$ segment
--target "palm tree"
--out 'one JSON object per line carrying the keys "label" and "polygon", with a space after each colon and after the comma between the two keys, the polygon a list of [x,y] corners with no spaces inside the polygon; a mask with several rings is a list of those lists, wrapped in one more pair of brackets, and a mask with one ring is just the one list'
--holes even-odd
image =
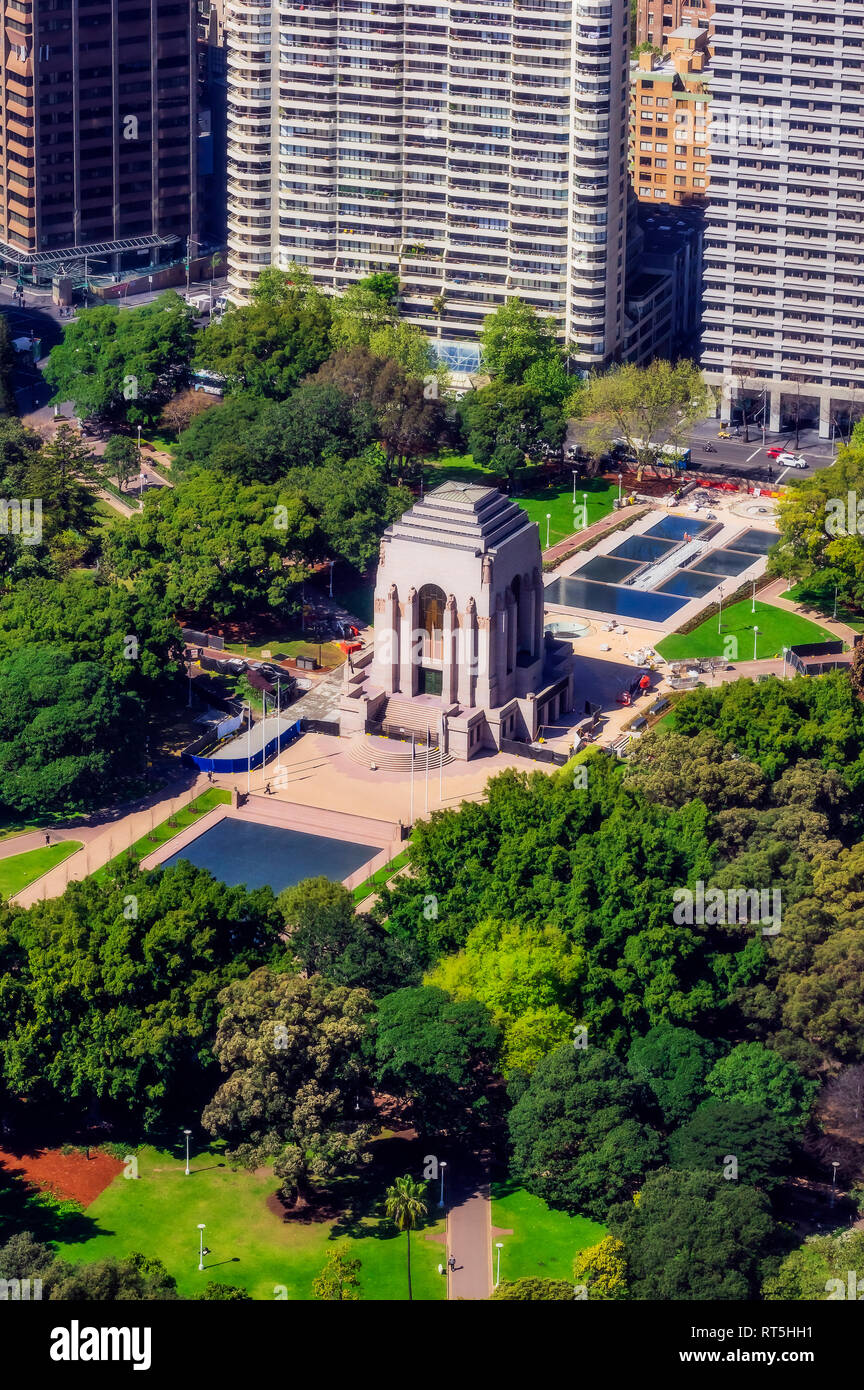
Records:
{"label": "palm tree", "polygon": [[424,1199],[425,1185],[415,1181],[409,1174],[396,1179],[392,1186],[387,1189],[385,1197],[385,1209],[387,1217],[394,1222],[400,1231],[405,1230],[408,1242],[407,1253],[408,1292],[409,1302],[413,1298],[411,1280],[410,1247],[410,1233],[427,1214],[427,1205]]}

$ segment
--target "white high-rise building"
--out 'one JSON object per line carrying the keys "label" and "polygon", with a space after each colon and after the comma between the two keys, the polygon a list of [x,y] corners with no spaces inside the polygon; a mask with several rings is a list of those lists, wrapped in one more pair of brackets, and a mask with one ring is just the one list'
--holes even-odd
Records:
{"label": "white high-rise building", "polygon": [[850,420],[864,415],[864,295],[861,266],[864,213],[864,5],[858,0],[756,0],[756,4],[719,0],[714,4],[709,202],[706,221],[703,363],[708,381],[722,388],[724,418],[741,399],[772,429],[816,424],[822,437],[844,432]]}
{"label": "white high-rise building", "polygon": [[628,5],[626,0],[442,0],[426,3],[381,0],[283,0],[266,4],[227,0],[228,104],[229,284],[234,297],[242,300],[263,265],[306,264],[322,288],[337,291],[376,270],[396,271],[403,286],[403,314],[438,340],[446,357],[468,361],[484,317],[509,297],[519,296],[555,318],[561,335],[579,344],[581,365],[597,366],[620,349],[624,320],[628,113]]}

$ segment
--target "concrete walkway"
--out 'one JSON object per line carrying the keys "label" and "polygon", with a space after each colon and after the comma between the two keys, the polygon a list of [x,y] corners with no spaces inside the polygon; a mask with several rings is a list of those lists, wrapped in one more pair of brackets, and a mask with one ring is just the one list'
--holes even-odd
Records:
{"label": "concrete walkway", "polygon": [[492,1292],[492,1239],[490,1190],[488,1179],[478,1167],[453,1177],[451,1189],[453,1200],[447,1215],[447,1255],[455,1259],[455,1268],[448,1274],[448,1299],[453,1300],[487,1300]]}

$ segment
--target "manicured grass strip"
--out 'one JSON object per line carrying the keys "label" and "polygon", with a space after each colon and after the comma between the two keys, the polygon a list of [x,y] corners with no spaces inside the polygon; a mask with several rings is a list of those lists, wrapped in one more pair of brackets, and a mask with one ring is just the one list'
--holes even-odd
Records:
{"label": "manicured grass strip", "polygon": [[600,1241],[606,1233],[605,1227],[585,1217],[551,1209],[541,1200],[520,1187],[514,1187],[508,1183],[492,1183],[492,1227],[501,1230],[512,1230],[512,1235],[493,1234],[493,1281],[495,1276],[497,1256],[494,1243],[501,1240],[501,1279],[508,1281],[530,1277],[572,1280],[574,1258],[577,1252]]}
{"label": "manicured grass strip", "polygon": [[[834,604],[833,589],[827,591],[809,587],[806,581],[796,585],[781,595],[785,599],[813,608],[824,618],[834,618]],[[836,620],[860,632],[864,632],[864,617],[861,612],[847,607],[842,600],[838,600],[836,611]]]}
{"label": "manicured grass strip", "polygon": [[19,892],[77,851],[81,849],[81,841],[65,841],[54,845],[37,848],[0,860],[0,896],[7,899]]}
{"label": "manicured grass strip", "polygon": [[[550,546],[595,523],[613,510],[613,501],[617,496],[617,485],[600,479],[582,479],[576,478],[576,502],[574,510],[572,485],[531,490],[530,483],[526,489],[521,488],[514,499],[538,525],[541,548],[546,549],[547,523],[546,518],[549,513],[549,542]],[[582,506],[587,506],[587,520],[583,526]],[[583,492],[587,499],[583,504]]]}
{"label": "manicured grass strip", "polygon": [[230,804],[231,792],[221,788],[210,788],[181,810],[172,818],[168,818],[154,827],[152,834],[148,833],[133,844],[130,850],[125,850],[114,857],[91,876],[98,880],[103,880],[111,870],[126,861],[130,854],[135,860],[141,860],[184,829],[193,824],[219,804]]}
{"label": "manicured grass strip", "polygon": [[760,629],[756,649],[757,660],[781,656],[783,646],[832,640],[829,632],[797,614],[757,601],[754,614],[751,610],[751,601],[744,600],[722,611],[722,630],[718,633],[718,618],[713,616],[687,634],[671,634],[656,644],[656,649],[667,661],[714,657],[724,657],[733,663],[754,660],[754,625]]}
{"label": "manicured grass strip", "polygon": [[385,865],[380,868],[353,891],[354,902],[358,903],[384,885],[387,880],[408,862],[408,850],[401,852]]}
{"label": "manicured grass strip", "polygon": [[[354,1203],[352,1182],[337,1185],[348,1197],[350,1215],[318,1219],[315,1212],[306,1213],[309,1219],[284,1221],[282,1212],[271,1200],[280,1185],[270,1171],[232,1170],[218,1150],[193,1155],[190,1177],[186,1178],[179,1144],[176,1154],[145,1147],[137,1152],[139,1179],[117,1177],[85,1211],[93,1231],[89,1239],[59,1245],[61,1256],[77,1263],[138,1252],[158,1257],[177,1280],[179,1294],[187,1299],[201,1292],[210,1280],[242,1286],[257,1300],[311,1300],[313,1281],[336,1243],[361,1261],[360,1294],[364,1300],[407,1300],[406,1237],[382,1218],[383,1190],[391,1178],[388,1172],[378,1174],[382,1189]],[[414,1299],[429,1300],[446,1296],[446,1280],[437,1274],[437,1264],[445,1262],[444,1245],[426,1239],[426,1234],[443,1231],[431,1186],[428,1205],[433,1218],[411,1236],[411,1262]],[[199,1222],[205,1223],[204,1240],[209,1249],[203,1274],[198,1270]]]}

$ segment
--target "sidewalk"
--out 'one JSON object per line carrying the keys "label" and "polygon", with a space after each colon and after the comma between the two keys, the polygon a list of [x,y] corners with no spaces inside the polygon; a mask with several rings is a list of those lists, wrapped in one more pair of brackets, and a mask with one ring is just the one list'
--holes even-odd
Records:
{"label": "sidewalk", "polygon": [[476,1168],[454,1179],[452,1188],[454,1199],[447,1215],[447,1255],[455,1259],[455,1268],[450,1272],[448,1280],[448,1299],[453,1300],[488,1300],[492,1290],[491,1202],[488,1178]]}

